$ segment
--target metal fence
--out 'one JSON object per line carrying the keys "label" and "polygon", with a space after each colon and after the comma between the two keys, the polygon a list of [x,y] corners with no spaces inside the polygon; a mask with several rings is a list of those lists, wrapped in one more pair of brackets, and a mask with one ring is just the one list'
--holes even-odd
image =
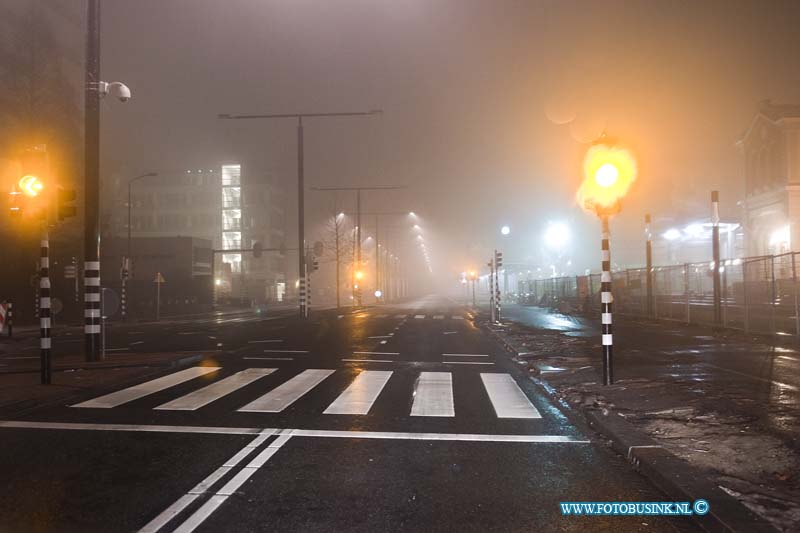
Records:
{"label": "metal fence", "polygon": [[[722,261],[720,270],[721,286],[721,325],[748,332],[800,336],[800,315],[798,311],[797,252],[779,255],[727,260]],[[615,312],[681,322],[714,325],[713,263],[706,262],[656,267],[652,267],[652,309],[648,312],[647,273],[645,267],[612,272],[612,284],[615,303]],[[518,298],[525,303],[588,312],[600,313],[600,273],[591,275],[519,281]]]}

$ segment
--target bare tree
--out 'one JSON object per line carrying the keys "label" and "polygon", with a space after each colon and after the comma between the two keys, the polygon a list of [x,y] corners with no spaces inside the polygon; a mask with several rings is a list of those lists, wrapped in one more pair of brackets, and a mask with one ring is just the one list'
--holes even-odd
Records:
{"label": "bare tree", "polygon": [[341,305],[341,295],[340,297],[342,267],[347,262],[353,248],[353,242],[347,238],[347,233],[346,228],[347,224],[346,217],[341,214],[334,214],[326,220],[323,228],[322,241],[324,245],[324,252],[322,261],[326,263],[335,263],[336,304],[338,309]]}

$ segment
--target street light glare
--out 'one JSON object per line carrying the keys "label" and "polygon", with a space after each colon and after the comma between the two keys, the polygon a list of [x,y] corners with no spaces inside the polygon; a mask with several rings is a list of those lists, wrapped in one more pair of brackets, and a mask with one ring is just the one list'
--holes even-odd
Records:
{"label": "street light glare", "polygon": [[564,223],[551,223],[547,228],[544,236],[546,245],[550,248],[560,248],[569,240],[570,234],[569,229]]}
{"label": "street light glare", "polygon": [[681,233],[678,229],[672,228],[668,230],[663,234],[664,238],[671,241],[680,238],[681,234]]}
{"label": "street light glare", "polygon": [[501,234],[504,235],[509,235],[510,233],[510,228],[508,225],[504,225],[501,229]]}
{"label": "street light glare", "polygon": [[584,179],[577,193],[577,199],[581,207],[591,212],[613,208],[626,194],[637,177],[637,163],[632,153],[623,147],[606,144],[596,144],[588,149],[585,156],[583,166]]}
{"label": "street light glare", "polygon": [[38,177],[31,175],[26,175],[19,180],[18,185],[20,190],[26,195],[30,197],[36,197],[44,188],[43,184]]}
{"label": "street light glare", "polygon": [[599,167],[595,174],[595,180],[601,187],[610,187],[616,183],[619,175],[618,169],[612,163],[605,163]]}

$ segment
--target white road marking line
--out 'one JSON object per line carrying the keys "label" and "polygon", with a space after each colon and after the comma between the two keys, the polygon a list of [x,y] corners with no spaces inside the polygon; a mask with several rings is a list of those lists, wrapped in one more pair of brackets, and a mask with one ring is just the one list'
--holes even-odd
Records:
{"label": "white road marking line", "polygon": [[229,496],[233,494],[291,438],[291,430],[286,430],[255,457],[196,511],[174,530],[174,533],[190,533],[203,523]]}
{"label": "white road marking line", "polygon": [[278,369],[272,368],[248,368],[214,383],[185,395],[176,399],[155,407],[156,410],[195,410],[221,398],[259,379],[272,373]]}
{"label": "white road marking line", "polygon": [[131,343],[130,342],[130,346],[141,344],[145,343],[143,342],[145,341],[136,341]]}
{"label": "white road marking line", "polygon": [[292,350],[270,349],[264,349],[263,352],[266,353],[287,353],[306,354],[310,352],[306,350]]}
{"label": "white road marking line", "polygon": [[379,344],[383,345],[387,344],[388,341],[384,340],[383,340],[379,342],[381,343]]}
{"label": "white road marking line", "polygon": [[394,363],[395,361],[389,360],[385,360],[363,359],[343,358],[341,361],[348,362],[359,362],[382,363]]}
{"label": "white road marking line", "polygon": [[157,516],[141,529],[140,528],[139,533],[156,533],[162,528],[171,520],[197,499],[201,495],[207,492],[210,488],[248,455],[267,438],[275,433],[276,429],[266,429],[257,437],[193,488],[164,511]]}
{"label": "white road marking line", "polygon": [[383,335],[381,336],[373,336],[367,337],[370,339],[378,339],[391,338],[392,335]]}
{"label": "white road marking line", "polygon": [[522,418],[529,419],[542,417],[516,382],[509,374],[487,373],[481,373],[481,379],[498,418]]}
{"label": "white road marking line", "polygon": [[39,429],[64,430],[87,430],[110,431],[151,432],[186,433],[211,434],[255,434],[261,432],[261,428],[240,427],[186,426],[162,425],[116,424],[78,423],[46,422],[11,421],[0,421],[0,428]]}
{"label": "white road marking line", "polygon": [[462,316],[458,315],[452,315],[451,319],[452,318],[454,320],[463,320],[466,319]]}
{"label": "white road marking line", "polygon": [[74,405],[71,407],[92,408],[112,408],[154,393],[220,369],[220,367],[202,367],[199,366],[190,368],[118,391]]}
{"label": "white road marking line", "polygon": [[329,369],[308,369],[297,375],[259,398],[239,409],[238,412],[281,412],[320,383],[336,371]]}
{"label": "white road marking line", "polygon": [[178,335],[194,335],[203,334],[206,332],[194,331],[190,331],[188,332],[178,332]]}
{"label": "white road marking line", "polygon": [[399,355],[399,352],[385,352],[367,351],[363,351],[361,352],[353,352],[354,355]]}
{"label": "white road marking line", "polygon": [[398,319],[403,319],[407,318],[407,315],[405,314],[399,314],[394,316]]}
{"label": "white road marking line", "polygon": [[264,357],[250,356],[246,356],[242,358],[245,360],[258,360],[281,361],[293,361],[294,359],[295,358],[287,357]]}
{"label": "white road marking line", "polygon": [[445,361],[444,364],[448,365],[455,364],[476,365],[493,365],[496,363],[490,362],[484,362],[462,361]]}
{"label": "white road marking line", "polygon": [[442,333],[445,335],[449,335],[459,333],[456,331],[446,331]]}
{"label": "white road marking line", "polygon": [[272,340],[254,340],[248,341],[248,344],[270,343],[276,343],[285,342],[281,339],[276,339]]}
{"label": "white road marking line", "polygon": [[779,359],[794,361],[795,362],[800,361],[797,358],[789,356],[782,355],[777,357]]}
{"label": "white road marking line", "polygon": [[323,414],[356,415],[366,415],[393,373],[392,371],[362,371],[346,389],[329,405]]}
{"label": "white road marking line", "polygon": [[489,355],[485,354],[463,354],[447,353],[443,353],[442,356],[445,357],[490,357]]}
{"label": "white road marking line", "polygon": [[374,316],[376,317],[374,318],[385,318],[389,316],[388,314],[379,314]]}
{"label": "white road marking line", "polygon": [[455,416],[454,409],[452,383],[452,374],[448,372],[422,372],[417,382],[410,416],[424,416],[451,417]]}
{"label": "white road marking line", "polygon": [[425,315],[419,314],[414,316],[414,319],[424,319],[425,317]]}
{"label": "white road marking line", "polygon": [[590,444],[589,440],[579,440],[569,436],[553,435],[539,435],[487,434],[432,433],[390,432],[380,432],[345,430],[321,430],[295,429],[291,431],[293,437],[349,438],[376,439],[452,441],[497,442],[546,443]]}
{"label": "white road marking line", "polygon": [[[420,433],[392,432],[375,432],[352,430],[330,430],[284,429],[283,433],[291,431],[292,436],[301,437],[384,439],[414,440],[455,441],[520,442],[525,443],[556,443],[589,444],[589,440],[580,440],[572,437],[559,435],[501,434]],[[212,434],[239,434],[258,435],[264,431],[278,432],[282,430],[240,427],[208,427],[186,426],[148,425],[64,423],[17,421],[0,421],[0,428],[60,430],[88,430],[137,432],[158,432]]]}
{"label": "white road marking line", "polygon": [[104,350],[108,352],[113,351],[122,351],[127,350],[130,348],[126,346],[126,347],[111,348],[107,348]]}
{"label": "white road marking line", "polygon": [[432,317],[436,320],[441,320],[445,318],[444,315],[436,315]]}

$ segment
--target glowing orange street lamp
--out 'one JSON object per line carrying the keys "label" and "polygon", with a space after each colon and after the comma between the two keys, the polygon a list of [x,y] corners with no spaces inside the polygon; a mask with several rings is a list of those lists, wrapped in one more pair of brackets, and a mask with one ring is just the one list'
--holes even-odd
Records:
{"label": "glowing orange street lamp", "polygon": [[613,302],[611,270],[609,217],[621,211],[621,199],[625,196],[637,177],[637,168],[636,161],[630,151],[615,144],[606,138],[605,134],[588,149],[583,162],[584,179],[578,190],[577,197],[579,203],[584,209],[597,215],[601,219],[602,233],[601,314],[603,362],[603,385],[613,385],[613,367],[612,306]]}
{"label": "glowing orange street lamp", "polygon": [[476,306],[475,285],[478,278],[477,272],[471,269],[468,273],[467,278],[472,284],[472,306],[474,307]]}

